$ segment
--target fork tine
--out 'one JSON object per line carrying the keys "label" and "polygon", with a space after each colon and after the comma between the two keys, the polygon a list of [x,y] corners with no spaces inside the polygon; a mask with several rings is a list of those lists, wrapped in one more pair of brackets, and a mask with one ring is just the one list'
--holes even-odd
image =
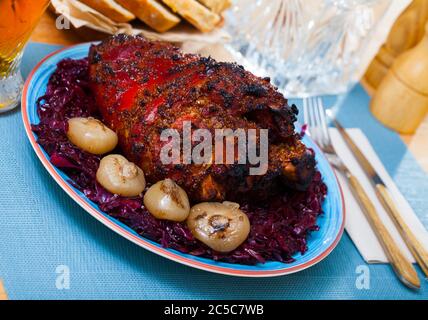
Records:
{"label": "fork tine", "polygon": [[[308,125],[309,127],[309,122],[308,109],[308,105],[307,98],[304,98],[303,101],[303,110],[304,124]],[[310,134],[310,131],[307,132]]]}
{"label": "fork tine", "polygon": [[304,98],[303,103],[304,120],[308,127],[308,132],[314,141],[318,144],[321,149],[330,148],[331,144],[326,120],[325,111],[323,107],[323,103],[321,98],[317,98]]}
{"label": "fork tine", "polygon": [[315,126],[316,128],[316,123],[314,123],[313,114],[313,107],[311,98],[304,98],[303,104],[304,112],[304,122],[307,124],[308,128],[308,133],[312,138],[312,139],[316,140],[316,133]]}
{"label": "fork tine", "polygon": [[317,105],[319,110],[320,120],[320,129],[322,132],[323,138],[323,142],[325,146],[329,146],[331,143],[330,134],[329,136],[328,126],[326,120],[325,109],[324,111],[323,103],[321,98],[318,98],[317,101]]}
{"label": "fork tine", "polygon": [[309,108],[310,117],[314,134],[313,133],[313,137],[316,143],[322,148],[323,148],[323,144],[322,133],[320,130],[320,119],[319,112],[315,98],[311,98],[310,101],[310,110]]}

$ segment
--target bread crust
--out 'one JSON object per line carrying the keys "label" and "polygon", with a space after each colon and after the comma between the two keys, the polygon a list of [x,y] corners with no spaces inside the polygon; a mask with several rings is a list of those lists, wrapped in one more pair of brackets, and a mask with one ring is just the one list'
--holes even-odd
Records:
{"label": "bread crust", "polygon": [[219,14],[231,6],[231,0],[197,0],[201,3],[215,13]]}
{"label": "bread crust", "polygon": [[131,21],[136,18],[135,15],[113,0],[79,0],[83,3],[92,8],[111,19],[116,22],[122,23]]}
{"label": "bread crust", "polygon": [[221,21],[221,17],[217,14],[211,11],[195,0],[162,0],[164,3],[198,29],[203,32],[209,32],[213,30]]}
{"label": "bread crust", "polygon": [[120,4],[130,11],[134,13],[139,19],[149,26],[155,30],[159,32],[164,32],[172,28],[182,20],[179,17],[171,12],[161,4],[155,0],[117,0]]}

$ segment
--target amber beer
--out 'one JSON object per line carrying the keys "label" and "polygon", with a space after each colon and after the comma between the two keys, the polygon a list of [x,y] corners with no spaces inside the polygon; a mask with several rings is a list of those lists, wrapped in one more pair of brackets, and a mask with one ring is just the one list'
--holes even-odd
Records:
{"label": "amber beer", "polygon": [[[28,40],[32,31],[49,3],[49,0],[0,0],[0,88],[0,94],[5,95],[9,94],[12,99],[13,93],[9,92],[17,87],[17,80],[12,78],[18,78],[20,58],[23,48]],[[7,103],[14,103],[3,97],[0,97],[0,110],[8,107]],[[5,89],[5,85],[10,87]]]}

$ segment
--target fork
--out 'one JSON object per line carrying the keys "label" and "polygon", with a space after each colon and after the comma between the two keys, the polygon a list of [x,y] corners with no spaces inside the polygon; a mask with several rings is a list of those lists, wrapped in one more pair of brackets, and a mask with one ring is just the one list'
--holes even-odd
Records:
{"label": "fork", "polygon": [[411,262],[407,260],[393,239],[380,218],[374,206],[363,187],[337,154],[333,146],[328,129],[325,112],[321,98],[305,98],[303,102],[304,120],[308,127],[308,133],[321,149],[333,167],[346,178],[355,197],[358,201],[384,250],[389,261],[398,278],[409,288],[416,289],[420,289],[420,280]]}

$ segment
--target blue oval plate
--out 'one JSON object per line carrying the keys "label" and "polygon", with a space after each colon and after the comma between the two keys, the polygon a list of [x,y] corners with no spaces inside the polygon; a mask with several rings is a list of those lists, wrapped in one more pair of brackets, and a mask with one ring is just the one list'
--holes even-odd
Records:
{"label": "blue oval plate", "polygon": [[176,250],[163,248],[160,244],[144,238],[128,227],[100,210],[97,205],[85,197],[85,195],[68,183],[68,178],[62,171],[52,165],[47,154],[36,141],[36,137],[30,126],[39,122],[36,103],[37,98],[45,94],[48,81],[51,75],[55,70],[58,62],[65,58],[79,59],[87,56],[90,44],[85,43],[79,45],[65,48],[55,52],[44,58],[33,70],[26,81],[22,96],[22,115],[26,132],[34,150],[46,169],[67,194],[92,216],[111,229],[129,240],[144,248],[174,261],[203,270],[229,275],[251,277],[264,277],[284,275],[302,270],[314,265],[326,257],[335,247],[343,234],[344,226],[344,209],[342,193],[336,177],[330,165],[320,150],[310,138],[305,136],[303,140],[305,144],[315,150],[318,167],[328,188],[328,195],[323,205],[324,215],[318,218],[319,231],[311,234],[308,239],[308,251],[304,254],[295,254],[293,263],[287,264],[272,261],[252,266],[226,263],[182,253]]}

